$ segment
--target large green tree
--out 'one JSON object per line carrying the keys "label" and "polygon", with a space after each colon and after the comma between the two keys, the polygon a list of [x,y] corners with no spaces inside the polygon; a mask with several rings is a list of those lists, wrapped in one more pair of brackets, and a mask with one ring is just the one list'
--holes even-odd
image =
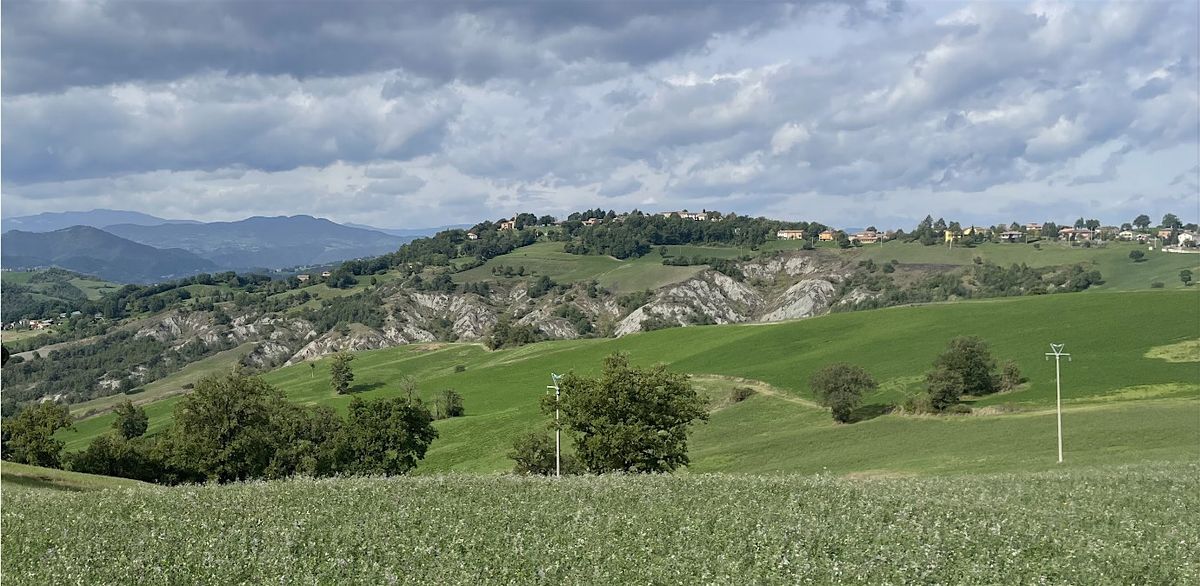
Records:
{"label": "large green tree", "polygon": [[1132,222],[1133,226],[1142,229],[1148,228],[1151,222],[1149,215],[1144,214],[1139,214]]}
{"label": "large green tree", "polygon": [[935,369],[942,369],[956,373],[962,378],[962,393],[979,396],[992,393],[997,390],[998,380],[996,373],[996,362],[991,355],[988,344],[982,339],[976,336],[960,336],[951,340],[947,349],[934,362]]}
{"label": "large green tree", "polygon": [[403,397],[366,401],[355,397],[350,403],[346,421],[337,441],[339,472],[360,475],[394,475],[409,472],[423,458],[430,444],[439,435],[432,425],[433,415],[418,401]]}
{"label": "large green tree", "polygon": [[[642,472],[668,472],[688,463],[687,438],[690,425],[695,421],[707,419],[705,403],[698,395],[685,374],[672,372],[662,365],[646,368],[632,366],[625,354],[615,353],[605,359],[602,372],[598,377],[583,377],[571,372],[560,381],[562,421],[573,437],[576,455],[587,470],[599,473],[613,471]],[[553,398],[542,404],[551,413],[554,408]]]}
{"label": "large green tree", "polygon": [[214,376],[201,380],[175,409],[171,435],[174,445],[174,458],[179,466],[198,471],[209,479],[223,482],[263,477],[272,459],[278,437],[272,425],[272,414],[284,401],[282,393],[261,379],[237,370],[223,376]]}
{"label": "large green tree", "polygon": [[6,460],[44,467],[59,467],[63,443],[53,436],[57,430],[71,427],[72,419],[66,406],[50,401],[45,401],[25,408],[6,426],[9,437],[7,445],[8,453],[4,454]]}
{"label": "large green tree", "polygon": [[860,405],[863,395],[876,389],[878,385],[868,372],[859,366],[843,363],[837,363],[825,366],[813,374],[810,379],[810,386],[824,405],[830,408],[834,419],[843,423],[850,421],[853,410]]}
{"label": "large green tree", "polygon": [[944,411],[948,408],[958,403],[963,393],[963,379],[960,373],[944,368],[936,368],[926,374],[926,389],[929,396],[931,406],[938,411]]}
{"label": "large green tree", "polygon": [[148,417],[143,407],[133,406],[132,401],[126,400],[114,410],[116,417],[111,426],[124,438],[129,439],[141,436],[148,430]]}

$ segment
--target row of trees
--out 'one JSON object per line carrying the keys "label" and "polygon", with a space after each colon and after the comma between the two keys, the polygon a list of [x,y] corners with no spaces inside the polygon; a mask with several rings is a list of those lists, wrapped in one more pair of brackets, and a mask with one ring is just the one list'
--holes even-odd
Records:
{"label": "row of trees", "polygon": [[[978,336],[961,336],[951,340],[947,349],[934,360],[932,369],[926,373],[924,392],[910,399],[905,408],[917,412],[948,412],[958,410],[963,396],[982,396],[1015,389],[1025,381],[1017,364],[1011,360],[998,367],[987,343]],[[875,391],[879,385],[863,367],[846,363],[834,363],[821,368],[810,377],[809,385],[822,404],[830,408],[834,420],[843,423],[853,422],[855,412],[862,404],[863,397]]]}
{"label": "row of trees", "polygon": [[437,435],[429,409],[411,395],[368,401],[352,398],[344,419],[329,407],[296,405],[287,401],[281,392],[259,378],[237,371],[200,381],[175,409],[172,426],[165,432],[148,437],[140,435],[147,429],[144,412],[126,404],[119,409],[114,432],[96,439],[86,450],[61,457],[62,443],[53,437],[56,430],[72,425],[67,407],[49,402],[26,408],[4,429],[4,453],[12,461],[52,467],[62,464],[72,470],[165,483],[281,478],[297,474],[313,476],[403,474],[417,465]]}

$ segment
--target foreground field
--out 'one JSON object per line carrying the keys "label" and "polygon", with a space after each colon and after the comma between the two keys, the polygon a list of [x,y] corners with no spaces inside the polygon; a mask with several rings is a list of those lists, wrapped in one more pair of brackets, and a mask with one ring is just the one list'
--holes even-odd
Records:
{"label": "foreground field", "polygon": [[802,583],[969,583],[1182,584],[1200,581],[1200,526],[1190,521],[1200,516],[1200,464],[1149,465],[1028,474],[926,479],[849,479],[832,477],[672,476],[566,478],[449,477],[286,481],[240,485],[114,490],[83,495],[46,491],[3,492],[3,573],[7,581],[24,584],[99,583],[433,583],[444,584],[535,583],[558,584],[637,583],[787,584]]}

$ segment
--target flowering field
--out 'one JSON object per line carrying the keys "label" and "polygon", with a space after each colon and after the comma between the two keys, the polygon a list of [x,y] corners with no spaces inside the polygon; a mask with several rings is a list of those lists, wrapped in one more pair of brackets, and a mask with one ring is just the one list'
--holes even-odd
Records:
{"label": "flowering field", "polygon": [[46,490],[4,490],[2,515],[3,579],[12,584],[389,583],[916,583],[1200,583],[1200,463],[1155,464],[1024,474],[917,479],[702,475],[549,479],[542,478],[442,476],[378,479],[306,480],[165,489],[124,488],[81,493]]}

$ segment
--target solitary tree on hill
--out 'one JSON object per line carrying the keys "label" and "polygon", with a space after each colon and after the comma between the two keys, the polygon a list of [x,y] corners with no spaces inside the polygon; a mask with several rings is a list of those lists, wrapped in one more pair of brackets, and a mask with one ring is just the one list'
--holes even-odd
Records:
{"label": "solitary tree on hill", "polygon": [[1186,286],[1190,286],[1193,279],[1193,274],[1191,270],[1187,269],[1182,269],[1179,274],[1180,281]]}
{"label": "solitary tree on hill", "polygon": [[1140,262],[1145,258],[1145,253],[1141,250],[1134,250],[1129,253],[1128,257],[1135,262]]}
{"label": "solitary tree on hill", "polygon": [[987,343],[977,336],[961,336],[952,339],[947,349],[934,362],[935,369],[941,369],[956,373],[961,377],[963,393],[979,396],[995,392],[997,386],[996,363],[992,357]]}
{"label": "solitary tree on hill", "polygon": [[843,363],[838,363],[825,366],[810,377],[810,386],[825,406],[830,407],[834,420],[843,423],[850,421],[853,410],[860,405],[863,395],[876,389],[877,384],[870,374],[859,366]]}
{"label": "solitary tree on hill", "polygon": [[351,354],[343,352],[334,355],[330,369],[331,379],[331,385],[334,391],[338,394],[348,394],[350,391],[350,385],[354,379],[354,375],[350,364],[355,357]]}

